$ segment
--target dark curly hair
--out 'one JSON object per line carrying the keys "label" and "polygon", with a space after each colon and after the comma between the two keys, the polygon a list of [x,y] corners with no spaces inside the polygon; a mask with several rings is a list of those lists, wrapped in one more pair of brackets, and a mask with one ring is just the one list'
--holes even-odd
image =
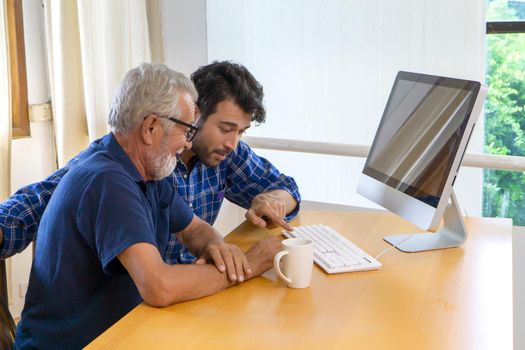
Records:
{"label": "dark curly hair", "polygon": [[265,122],[266,112],[263,103],[263,87],[243,65],[229,61],[215,62],[201,67],[190,76],[195,86],[198,93],[197,105],[200,109],[201,113],[201,121],[204,122],[211,114],[215,113],[217,104],[225,100],[230,100],[236,104],[245,112],[252,116],[251,120],[260,124]]}

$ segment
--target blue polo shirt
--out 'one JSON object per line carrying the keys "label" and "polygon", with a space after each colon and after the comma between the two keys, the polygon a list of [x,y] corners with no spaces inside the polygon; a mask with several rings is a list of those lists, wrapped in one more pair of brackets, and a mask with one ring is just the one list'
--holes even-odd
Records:
{"label": "blue polo shirt", "polygon": [[192,221],[193,213],[167,181],[144,182],[134,165],[112,134],[108,134],[97,144],[92,144],[86,156],[73,165],[57,187],[42,217],[37,236],[35,254],[25,304],[16,334],[15,347],[21,349],[33,348],[44,349],[75,349],[83,347],[140,303],[142,299],[132,279],[116,257],[129,247],[142,241],[158,247],[161,257],[165,254],[170,232],[179,232]]}

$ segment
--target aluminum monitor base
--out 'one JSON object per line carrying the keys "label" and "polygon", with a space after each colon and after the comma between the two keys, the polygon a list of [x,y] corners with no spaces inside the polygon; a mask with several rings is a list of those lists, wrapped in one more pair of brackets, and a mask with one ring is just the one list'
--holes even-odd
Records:
{"label": "aluminum monitor base", "polygon": [[[403,252],[415,252],[433,250],[457,247],[461,245],[465,242],[467,236],[467,232],[459,206],[453,188],[450,197],[451,203],[446,208],[443,215],[444,225],[441,229],[434,233],[426,233],[414,234],[411,238],[407,239],[411,234],[393,235],[384,237],[384,240],[393,245],[400,244],[396,247]],[[404,243],[398,243],[406,239]]]}

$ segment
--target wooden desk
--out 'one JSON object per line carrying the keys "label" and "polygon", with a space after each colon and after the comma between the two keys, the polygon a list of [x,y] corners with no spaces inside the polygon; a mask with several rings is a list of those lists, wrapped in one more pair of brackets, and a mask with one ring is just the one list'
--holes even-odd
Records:
{"label": "wooden desk", "polygon": [[[311,287],[303,290],[290,289],[276,279],[273,269],[260,278],[249,281],[213,296],[160,309],[141,304],[89,345],[89,349],[337,349],[512,349],[512,279],[511,220],[505,219],[468,218],[469,239],[461,248],[418,253],[403,253],[393,249],[381,258],[383,265],[381,270],[333,275],[328,275],[315,266]],[[386,234],[417,231],[410,224],[388,213],[324,212],[303,212],[292,224],[326,223],[339,231],[373,256],[390,246],[381,239]],[[246,248],[252,243],[266,236],[268,232],[244,223],[227,236],[227,240]],[[269,234],[278,235],[280,230],[273,230]]]}

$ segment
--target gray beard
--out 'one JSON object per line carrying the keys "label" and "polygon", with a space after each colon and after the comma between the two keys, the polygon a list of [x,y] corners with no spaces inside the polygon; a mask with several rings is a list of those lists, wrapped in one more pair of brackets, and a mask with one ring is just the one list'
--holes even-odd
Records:
{"label": "gray beard", "polygon": [[163,154],[154,160],[153,175],[154,180],[157,181],[161,180],[170,175],[174,170],[176,166],[177,162],[177,157],[169,154]]}

